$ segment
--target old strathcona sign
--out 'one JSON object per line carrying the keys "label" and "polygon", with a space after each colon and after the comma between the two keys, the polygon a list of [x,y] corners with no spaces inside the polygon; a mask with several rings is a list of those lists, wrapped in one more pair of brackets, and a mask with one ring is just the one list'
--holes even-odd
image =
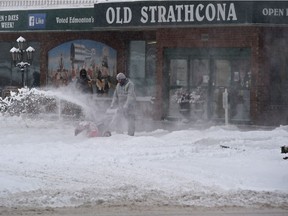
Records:
{"label": "old strathcona sign", "polygon": [[227,2],[185,1],[139,1],[137,2],[124,2],[110,3],[96,4],[94,8],[95,10],[95,18],[94,25],[98,27],[106,27],[143,26],[181,25],[216,23],[239,23],[238,13],[241,13],[242,11],[237,2]]}
{"label": "old strathcona sign", "polygon": [[124,2],[105,3],[94,4],[94,28],[109,27],[113,28],[132,27],[155,27],[205,25],[247,24],[252,24],[256,23],[265,24],[288,24],[288,1],[233,1],[151,1],[142,1]]}
{"label": "old strathcona sign", "polygon": [[[141,7],[140,12],[140,22],[144,24],[149,23],[162,23],[189,22],[216,21],[224,21],[237,20],[234,3],[227,4],[225,3],[214,4],[210,3],[206,5],[202,4],[196,4],[183,5],[185,4],[170,5],[166,7],[162,5],[154,6],[145,6]],[[115,7],[109,7],[106,12],[106,20],[108,24],[114,24],[112,23],[122,24],[131,22],[133,17],[131,8],[127,7]]]}
{"label": "old strathcona sign", "polygon": [[[171,5],[166,8],[165,6],[143,6],[141,9],[141,14],[140,23],[164,23],[168,22],[172,23],[177,22],[201,22],[205,20],[208,21],[212,21],[219,20],[224,21],[237,20],[237,16],[235,11],[235,7],[233,3],[228,4],[224,3],[214,4],[211,3],[207,5],[201,4],[194,5],[196,4],[185,5],[183,4],[177,5]],[[111,17],[109,13],[107,13],[106,20]],[[112,15],[115,21],[115,14],[113,10]],[[132,12],[130,9],[130,16],[132,19]]]}

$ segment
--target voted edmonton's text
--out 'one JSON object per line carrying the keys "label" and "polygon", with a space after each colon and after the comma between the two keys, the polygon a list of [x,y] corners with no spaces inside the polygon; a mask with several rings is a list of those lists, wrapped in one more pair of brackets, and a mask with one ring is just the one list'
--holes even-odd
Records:
{"label": "voted edmonton's text", "polygon": [[56,17],[56,23],[60,24],[65,23],[93,23],[94,21],[94,17],[85,17],[81,18],[71,17],[59,18],[61,17]]}

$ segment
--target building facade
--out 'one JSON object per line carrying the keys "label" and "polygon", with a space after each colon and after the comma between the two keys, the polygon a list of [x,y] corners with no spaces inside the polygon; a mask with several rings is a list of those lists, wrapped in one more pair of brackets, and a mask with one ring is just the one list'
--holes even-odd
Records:
{"label": "building facade", "polygon": [[[287,124],[288,55],[287,46],[288,3],[284,1],[275,2],[262,1],[164,1],[114,2],[83,2],[80,8],[69,8],[61,9],[54,7],[47,9],[30,9],[23,6],[25,10],[4,10],[0,12],[0,47],[1,87],[19,85],[20,77],[9,56],[9,51],[19,36],[23,36],[36,50],[33,63],[26,75],[26,82],[28,86],[32,85],[35,72],[40,74],[40,87],[66,85],[76,77],[81,68],[86,68],[92,78],[96,79],[99,72],[108,69],[108,73],[112,78],[119,72],[124,72],[136,83],[138,99],[153,98],[152,110],[147,111],[147,115],[157,119],[178,119],[185,118],[197,122],[197,120],[223,122],[225,118],[225,106],[223,94],[227,89],[228,95],[229,121],[237,123],[267,125]],[[110,93],[104,96],[110,97],[113,90],[112,87]],[[97,85],[94,91],[97,96]]]}

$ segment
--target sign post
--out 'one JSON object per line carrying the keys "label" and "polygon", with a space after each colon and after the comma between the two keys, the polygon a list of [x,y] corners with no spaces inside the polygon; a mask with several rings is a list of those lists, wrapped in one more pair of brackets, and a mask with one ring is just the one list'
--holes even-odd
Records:
{"label": "sign post", "polygon": [[225,91],[223,93],[223,107],[225,111],[225,125],[228,125],[229,121],[229,117],[228,113],[229,115],[228,108],[229,110],[228,97],[228,92],[226,88],[225,87]]}

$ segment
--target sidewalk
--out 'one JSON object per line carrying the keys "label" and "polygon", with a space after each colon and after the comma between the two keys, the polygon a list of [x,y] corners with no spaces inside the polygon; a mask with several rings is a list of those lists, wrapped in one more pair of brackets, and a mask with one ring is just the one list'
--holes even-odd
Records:
{"label": "sidewalk", "polygon": [[265,208],[261,209],[245,208],[225,208],[221,207],[217,208],[191,207],[175,206],[132,206],[115,206],[87,206],[73,207],[51,208],[45,208],[41,209],[35,208],[17,208],[13,209],[0,207],[0,215],[9,215],[13,216],[24,215],[34,216],[38,215],[47,216],[90,216],[154,216],[222,216],[257,216],[261,215],[268,216],[287,216],[288,211],[283,209]]}

